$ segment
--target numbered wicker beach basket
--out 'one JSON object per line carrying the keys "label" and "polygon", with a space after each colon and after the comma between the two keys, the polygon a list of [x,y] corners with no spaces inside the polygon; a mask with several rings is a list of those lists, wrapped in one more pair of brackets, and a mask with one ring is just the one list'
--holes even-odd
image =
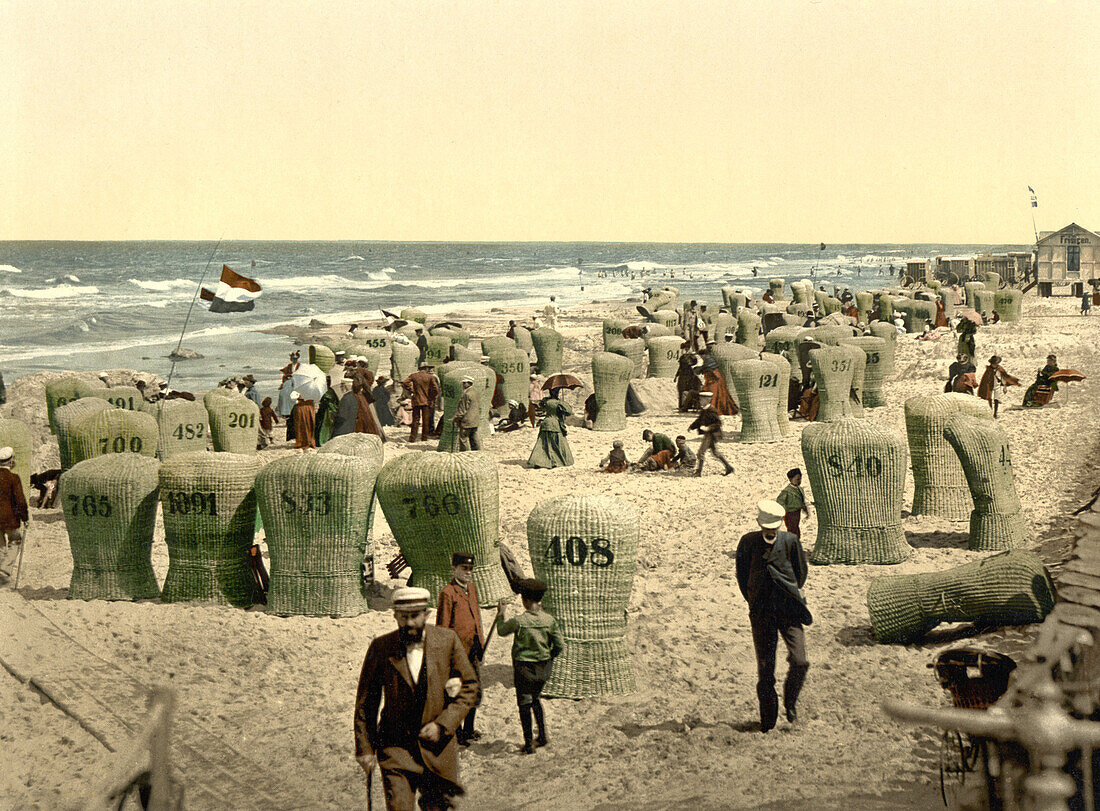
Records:
{"label": "numbered wicker beach basket", "polygon": [[76,377],[64,377],[46,384],[45,389],[48,422],[52,433],[57,433],[57,426],[55,420],[55,413],[57,409],[75,400],[93,396],[96,391],[105,389],[105,385],[98,379],[92,382]]}
{"label": "numbered wicker beach basket", "polygon": [[209,418],[206,407],[200,402],[180,399],[158,401],[155,414],[158,428],[157,455],[162,461],[180,453],[203,451],[207,449],[210,437]]}
{"label": "numbered wicker beach basket", "polygon": [[75,462],[73,455],[73,447],[74,439],[71,435],[73,428],[85,418],[98,412],[112,409],[106,401],[92,397],[88,397],[71,401],[57,408],[54,415],[61,467],[63,471],[72,467]]}
{"label": "numbered wicker beach basket", "polygon": [[483,441],[487,433],[491,401],[496,382],[495,373],[492,369],[477,363],[465,362],[453,362],[443,366],[440,384],[444,407],[442,430],[437,448],[438,451],[453,453],[459,451],[459,436],[457,428],[451,421],[463,392],[462,379],[467,376],[473,378],[474,382],[472,388],[477,392],[479,413],[479,436]]}
{"label": "numbered wicker beach basket", "polygon": [[647,338],[646,345],[649,360],[647,376],[653,378],[674,378],[678,369],[682,342],[678,336],[662,336]]}
{"label": "numbered wicker beach basket", "polygon": [[592,370],[594,393],[597,409],[597,415],[592,428],[598,431],[620,431],[626,429],[625,399],[627,390],[633,371],[633,362],[628,358],[620,354],[608,352],[595,352],[592,358]]}
{"label": "numbered wicker beach basket", "polygon": [[789,419],[788,407],[789,382],[792,376],[792,365],[784,355],[770,352],[762,352],[760,356],[761,360],[768,362],[775,366],[778,376],[776,383],[778,390],[778,396],[776,400],[776,417],[779,430],[781,436],[787,436],[791,431]]}
{"label": "numbered wicker beach basket", "polygon": [[816,420],[820,422],[828,422],[838,420],[852,415],[850,400],[854,370],[853,358],[848,349],[836,345],[814,349],[809,352],[810,363],[818,391],[819,408]]}
{"label": "numbered wicker beach basket", "polygon": [[214,451],[246,455],[257,453],[259,426],[259,407],[251,400],[243,395],[231,393],[227,396],[215,396],[204,399],[208,413]]}
{"label": "numbered wicker beach basket", "polygon": [[[774,363],[756,359],[745,359],[732,364],[730,380],[736,390],[742,419],[740,442],[745,443],[772,442],[782,438],[776,416],[779,405],[781,375]],[[784,398],[786,393],[785,380],[783,392]]]}
{"label": "numbered wicker beach basket", "polygon": [[[529,333],[537,358],[537,372],[542,375],[549,375],[560,373],[562,369],[563,339],[560,333],[548,327],[539,327]],[[519,334],[517,329],[517,344],[518,342]]]}
{"label": "numbered wicker beach basket", "polygon": [[529,359],[525,353],[519,349],[508,339],[504,339],[512,346],[508,347],[495,346],[488,354],[488,366],[504,380],[501,385],[502,393],[505,400],[513,400],[523,406],[528,406],[530,395]]}
{"label": "numbered wicker beach basket", "polygon": [[83,417],[68,427],[67,432],[71,461],[74,465],[82,461],[101,455],[113,453],[133,453],[155,457],[157,452],[158,430],[156,420],[147,413],[109,407]]}
{"label": "numbered wicker beach basket", "polygon": [[861,389],[861,405],[866,408],[883,407],[886,403],[883,388],[885,377],[884,373],[887,360],[886,353],[887,343],[885,339],[872,336],[844,338],[840,345],[849,345],[857,347],[864,352],[864,368]]}
{"label": "numbered wicker beach basket", "polygon": [[604,351],[609,351],[609,347],[611,343],[622,338],[622,330],[629,326],[629,322],[623,319],[613,318],[607,318],[602,321],[602,339]]}

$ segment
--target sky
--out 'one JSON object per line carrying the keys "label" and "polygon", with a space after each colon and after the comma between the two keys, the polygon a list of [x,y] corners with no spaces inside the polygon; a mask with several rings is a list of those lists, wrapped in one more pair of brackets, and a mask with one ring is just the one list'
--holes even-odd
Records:
{"label": "sky", "polygon": [[[1093,2],[743,2],[625,1],[483,2],[213,2],[0,0],[0,239],[203,239],[734,242],[889,242],[1024,243],[1032,240],[1032,213],[1041,231],[1074,222],[1100,230],[1100,4]],[[1035,187],[1040,207],[1029,206],[1027,186]]]}

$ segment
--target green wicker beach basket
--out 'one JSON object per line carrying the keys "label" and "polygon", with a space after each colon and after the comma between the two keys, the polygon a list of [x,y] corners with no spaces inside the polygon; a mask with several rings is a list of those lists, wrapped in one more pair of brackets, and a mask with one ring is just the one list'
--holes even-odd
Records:
{"label": "green wicker beach basket", "polygon": [[409,307],[407,308],[403,308],[399,313],[400,319],[413,322],[416,322],[422,325],[426,323],[427,314],[419,309]]}
{"label": "green wicker beach basket", "polygon": [[732,382],[733,366],[739,361],[758,358],[758,352],[746,346],[736,343],[725,343],[711,347],[710,354],[718,365],[718,370],[726,384],[732,399],[740,406],[736,389]]}
{"label": "green wicker beach basket", "polygon": [[155,419],[148,414],[116,408],[109,408],[85,416],[71,425],[67,432],[71,463],[75,465],[82,461],[106,454],[119,453],[133,453],[156,458],[158,443],[158,427]]}
{"label": "green wicker beach basket", "polygon": [[607,318],[602,321],[602,339],[604,351],[608,351],[609,345],[613,342],[622,339],[622,330],[629,326],[629,322],[623,319],[611,318]]}
{"label": "green wicker beach basket", "polygon": [[771,278],[769,281],[769,288],[772,298],[777,301],[786,299],[785,289],[785,280],[782,278]]}
{"label": "green wicker beach basket", "polygon": [[710,337],[719,343],[725,343],[727,334],[737,338],[737,319],[725,312],[715,314],[713,321],[710,326]]}
{"label": "green wicker beach basket", "polygon": [[965,298],[967,308],[978,310],[978,304],[975,293],[979,290],[986,290],[984,282],[967,282],[964,284]]}
{"label": "green wicker beach basket", "polygon": [[1011,454],[1006,433],[996,421],[957,412],[948,418],[943,434],[956,452],[962,465],[974,506],[970,516],[969,548],[980,551],[998,551],[1026,546],[1030,539],[1022,513],[1022,507],[1015,488]]}
{"label": "green wicker beach basket", "polygon": [[828,424],[812,423],[802,433],[802,451],[818,514],[818,535],[810,560],[816,564],[896,564],[908,558],[913,551],[906,541],[901,515],[906,471],[906,451],[904,438],[897,432],[873,422],[853,419],[842,419]]}
{"label": "green wicker beach basket", "polygon": [[797,345],[804,331],[800,326],[787,325],[774,328],[765,336],[765,351],[780,354],[790,351],[797,352]]}
{"label": "green wicker beach basket", "polygon": [[974,309],[981,313],[991,318],[995,305],[996,291],[990,289],[984,288],[974,290],[974,298],[976,305]]}
{"label": "green wicker beach basket", "polygon": [[379,360],[379,368],[390,368],[393,343],[392,334],[384,330],[357,330],[355,334],[355,340],[366,348],[377,353]]}
{"label": "green wicker beach basket", "polygon": [[441,452],[455,453],[459,451],[459,437],[457,429],[451,421],[463,392],[461,381],[466,375],[474,379],[473,389],[477,392],[479,408],[479,437],[483,442],[487,434],[492,395],[495,388],[495,373],[490,369],[482,365],[465,362],[452,362],[441,368],[440,385],[443,401],[443,425],[437,449]]}
{"label": "green wicker beach basket", "polygon": [[456,343],[450,346],[452,358],[457,361],[480,363],[482,353],[480,349],[474,350]]}
{"label": "green wicker beach basket", "polygon": [[563,346],[562,335],[555,330],[545,327],[539,327],[532,331],[530,335],[537,357],[537,372],[542,375],[551,375],[562,372],[562,358]]}
{"label": "green wicker beach basket", "polygon": [[909,333],[918,333],[923,331],[926,322],[935,323],[937,309],[934,302],[925,300],[914,300],[911,305],[906,317],[906,328]]}
{"label": "green wicker beach basket", "polygon": [[944,314],[947,319],[953,318],[955,313],[955,295],[953,290],[948,288],[943,288],[938,291],[938,297],[944,306]]}
{"label": "green wicker beach basket", "polygon": [[214,451],[238,454],[253,454],[257,452],[259,425],[259,407],[244,395],[231,394],[226,397],[213,397],[206,403]]}
{"label": "green wicker beach basket", "polygon": [[879,296],[879,308],[881,321],[892,325],[892,321],[894,316],[894,309],[893,305],[895,298],[894,294],[884,293]]}
{"label": "green wicker beach basket", "polygon": [[1001,285],[1001,276],[995,272],[988,271],[984,273],[984,278],[985,286],[991,290],[998,290]]}
{"label": "green wicker beach basket", "polygon": [[1006,288],[995,292],[994,299],[994,308],[1003,322],[1019,322],[1022,317],[1022,294],[1020,290],[1015,288]]}
{"label": "green wicker beach basket", "polygon": [[137,454],[120,453],[95,457],[81,462],[61,475],[59,482],[59,500],[62,507],[73,559],[73,569],[68,595],[70,599],[136,600],[157,598],[160,593],[151,562],[151,550],[157,511],[159,480],[158,475],[159,463],[153,458]]}
{"label": "green wicker beach basket", "polygon": [[851,327],[837,324],[825,324],[806,330],[806,332],[812,339],[824,344],[832,346],[837,346],[844,340],[854,336],[854,332]]}
{"label": "green wicker beach basket", "polygon": [[[849,345],[859,348],[864,354],[863,378],[861,382],[861,405],[866,408],[881,407],[886,405],[885,396],[883,392],[884,378],[883,370],[887,359],[886,356],[887,340],[871,336],[844,338],[840,346]],[[853,388],[858,384],[854,379]]]}
{"label": "green wicker beach basket", "polygon": [[634,364],[630,359],[620,354],[608,352],[595,352],[592,357],[592,370],[594,394],[598,411],[592,430],[601,431],[620,431],[626,429],[625,401],[626,391],[633,374]]}
{"label": "green wicker beach basket", "polygon": [[90,396],[98,397],[105,400],[115,408],[125,410],[152,413],[152,404],[145,401],[140,390],[135,387],[125,386],[115,386],[108,389],[97,389]]}
{"label": "green wicker beach basket", "polygon": [[567,495],[539,502],[527,519],[528,547],[535,575],[549,586],[543,601],[544,609],[557,619],[564,641],[564,651],[553,661],[552,675],[542,692],[549,697],[576,699],[629,694],[635,690],[635,682],[625,638],[628,606],[634,574],[639,540],[639,519],[629,504],[611,497],[600,495]]}
{"label": "green wicker beach basket", "polygon": [[323,372],[327,373],[335,364],[335,356],[333,350],[326,346],[319,344],[312,344],[308,346],[308,359],[310,363],[316,366]]}
{"label": "green wicker beach basket", "polygon": [[[723,305],[735,318],[741,309],[747,306],[748,298],[745,294],[735,288],[727,287],[722,287]],[[685,304],[684,307],[686,312],[689,305]]]}
{"label": "green wicker beach basket", "polygon": [[229,390],[222,387],[218,387],[208,391],[203,394],[202,399],[203,405],[209,410],[213,402],[220,398],[225,398],[241,396],[238,392]]}
{"label": "green wicker beach basket", "polygon": [[811,350],[808,356],[818,391],[819,405],[816,421],[821,422],[828,422],[850,416],[852,412],[850,398],[855,364],[849,350],[839,346],[829,346]]}
{"label": "green wicker beach basket", "polygon": [[503,397],[507,400],[513,400],[524,406],[529,405],[530,393],[529,360],[527,355],[512,344],[512,348],[497,348],[489,354],[488,366],[501,376],[503,381],[501,387]]}
{"label": "green wicker beach basket", "polygon": [[855,303],[857,310],[857,319],[859,323],[866,324],[870,322],[870,318],[871,312],[874,308],[874,296],[871,292],[860,291],[855,294]]}
{"label": "green wicker beach basket", "polygon": [[607,351],[630,359],[633,365],[632,378],[640,378],[645,376],[647,356],[645,341],[639,337],[635,339],[621,339],[611,342]]}
{"label": "green wicker beach basket", "polygon": [[991,420],[992,414],[986,402],[971,395],[956,392],[908,398],[904,404],[906,427],[914,479],[914,495],[911,515],[931,515],[958,522],[967,520],[974,506],[963,467],[945,432],[949,418],[957,412]]}
{"label": "green wicker beach basket", "polygon": [[534,350],[534,345],[530,330],[524,327],[516,326],[513,331],[514,339],[518,348],[527,353],[529,357]]}
{"label": "green wicker beach basket", "polygon": [[936,626],[945,622],[971,622],[980,627],[1015,625],[1042,621],[1052,609],[1056,600],[1055,585],[1036,553],[1024,550],[1011,550],[943,571],[882,577],[872,580],[866,596],[874,638],[881,643],[916,643]]}
{"label": "green wicker beach basket", "polygon": [[505,350],[511,350],[518,349],[516,342],[512,339],[505,336],[492,336],[481,339],[482,350],[485,355],[491,356],[495,353],[501,352]]}
{"label": "green wicker beach basket", "polygon": [[486,452],[451,454],[420,452],[406,454],[388,462],[377,476],[377,496],[387,522],[412,572],[408,584],[429,589],[433,606],[440,591],[451,579],[451,555],[455,552],[468,552],[475,557],[473,577],[482,606],[495,605],[499,599],[512,595],[499,560],[499,484],[496,464]]}
{"label": "green wicker beach basket", "polygon": [[736,389],[742,422],[739,442],[746,443],[772,442],[782,438],[776,417],[781,389],[785,398],[787,381],[773,363],[756,359],[745,359],[732,364],[728,382]]}
{"label": "green wicker beach basket", "polygon": [[410,375],[417,371],[419,356],[419,349],[413,344],[394,342],[392,346],[391,369],[392,379],[396,381],[403,381]]}
{"label": "green wicker beach basket", "polygon": [[162,400],[155,404],[155,414],[158,430],[157,457],[162,461],[180,453],[202,451],[206,450],[210,436],[208,412],[203,403],[182,399]]}
{"label": "green wicker beach basket", "polygon": [[351,433],[331,438],[319,447],[317,452],[323,454],[331,453],[364,458],[379,467],[384,463],[384,448],[381,438],[376,435],[367,433]]}
{"label": "green wicker beach basket", "polygon": [[29,479],[33,462],[32,445],[32,439],[29,427],[21,421],[14,419],[0,418],[0,446],[12,447],[14,454],[13,458],[14,462],[13,472],[19,477],[25,496],[30,488]]}
{"label": "green wicker beach basket", "polygon": [[425,362],[434,367],[438,367],[442,365],[449,359],[450,355],[451,339],[449,335],[429,335],[426,339]]}
{"label": "green wicker beach basket", "polygon": [[645,337],[647,340],[652,338],[678,335],[678,331],[660,324],[654,324],[656,323],[648,325]]}
{"label": "green wicker beach basket", "polygon": [[647,376],[651,378],[674,378],[678,369],[682,340],[677,336],[665,336],[661,337],[650,337],[645,341],[649,359]]}
{"label": "green wicker beach basket", "polygon": [[826,296],[823,300],[822,305],[822,309],[825,315],[829,315],[835,313],[840,313],[842,309],[842,304],[839,299],[831,296]]}
{"label": "green wicker beach basket", "polygon": [[792,374],[792,365],[784,355],[764,351],[760,356],[761,360],[772,364],[777,370],[779,374],[777,385],[779,391],[776,400],[776,417],[779,430],[781,436],[787,436],[791,431],[787,406],[789,384]]}
{"label": "green wicker beach basket", "polygon": [[54,416],[57,409],[77,399],[93,396],[96,391],[105,389],[105,385],[97,379],[94,383],[75,377],[67,377],[46,383],[45,390],[48,422],[52,433],[57,433],[57,427]]}
{"label": "green wicker beach basket", "polygon": [[80,459],[74,459],[73,445],[75,440],[72,434],[73,429],[86,417],[99,412],[113,408],[104,400],[92,396],[71,401],[57,408],[54,415],[61,467],[63,471],[72,467]]}
{"label": "green wicker beach basket", "polygon": [[760,316],[754,310],[743,308],[737,312],[737,325],[735,337],[736,343],[758,352],[762,345]]}
{"label": "green wicker beach basket", "polygon": [[874,321],[869,325],[870,335],[883,339],[886,343],[884,354],[880,361],[884,381],[890,379],[895,374],[895,363],[897,332],[892,324],[882,321]]}
{"label": "green wicker beach basket", "polygon": [[329,452],[280,458],[265,466],[255,478],[256,497],[265,530],[271,562],[267,609],[271,614],[346,617],[360,614],[370,609],[361,570],[365,560],[373,573],[371,534],[375,484],[381,465],[376,461],[360,456]]}
{"label": "green wicker beach basket", "polygon": [[463,346],[468,346],[470,335],[468,331],[459,327],[436,327],[428,331],[430,335],[448,337],[452,344],[459,344]]}
{"label": "green wicker beach basket", "polygon": [[864,380],[867,358],[866,354],[861,348],[842,341],[837,348],[849,353],[852,360],[852,381],[849,399],[849,415],[858,418],[864,416],[862,403]]}
{"label": "green wicker beach basket", "polygon": [[252,485],[263,464],[257,456],[218,452],[197,452],[177,455],[165,461],[160,468],[161,501],[166,543],[169,554],[169,566],[162,592],[162,601],[169,602],[197,600],[246,607],[256,603],[260,597],[252,572],[249,556],[256,525],[256,496]]}
{"label": "green wicker beach basket", "polygon": [[654,324],[659,325],[674,331],[679,328],[680,320],[677,311],[673,309],[661,309],[651,313],[650,319]]}

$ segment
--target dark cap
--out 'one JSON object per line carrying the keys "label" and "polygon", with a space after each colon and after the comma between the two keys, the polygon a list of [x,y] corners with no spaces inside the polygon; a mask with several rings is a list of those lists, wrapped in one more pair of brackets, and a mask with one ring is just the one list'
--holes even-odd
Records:
{"label": "dark cap", "polygon": [[517,585],[521,596],[533,601],[541,601],[548,587],[544,582],[534,578],[523,578],[518,581]]}
{"label": "dark cap", "polygon": [[451,557],[451,566],[468,565],[473,565],[474,561],[474,558],[472,554],[465,552],[454,552]]}

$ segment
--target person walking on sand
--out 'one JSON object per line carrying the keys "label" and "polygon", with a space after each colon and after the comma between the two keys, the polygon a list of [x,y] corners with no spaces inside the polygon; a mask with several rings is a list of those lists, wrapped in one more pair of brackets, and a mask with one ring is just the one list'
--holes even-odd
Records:
{"label": "person walking on sand", "polygon": [[566,438],[567,432],[564,419],[573,414],[558,397],[560,389],[555,388],[550,391],[550,396],[542,400],[541,406],[544,416],[539,425],[539,432],[533,449],[527,463],[527,467],[550,469],[560,466],[571,466],[575,462]]}
{"label": "person walking on sand", "polygon": [[[394,591],[393,608],[398,630],[374,638],[367,651],[360,676],[354,710],[355,759],[368,776],[380,766],[388,811],[414,811],[416,793],[420,793],[420,809],[453,809],[453,798],[465,793],[460,781],[455,735],[468,710],[473,707],[479,683],[458,636],[448,628],[426,625],[430,594],[426,589],[406,587]],[[458,691],[452,694],[447,685],[459,681]]]}
{"label": "person walking on sand", "polygon": [[470,450],[479,451],[480,447],[477,434],[480,415],[479,397],[473,388],[474,378],[465,375],[460,382],[463,390],[456,406],[452,421],[458,434],[458,450],[462,452]]}
{"label": "person walking on sand", "polygon": [[1091,294],[1086,290],[1082,295],[1080,305],[1081,303],[1081,314],[1087,316],[1089,315],[1091,304]]}
{"label": "person walking on sand", "polygon": [[721,431],[722,425],[720,415],[714,410],[708,391],[700,394],[701,408],[699,415],[689,426],[687,430],[696,430],[702,437],[702,441],[697,457],[697,464],[694,475],[701,477],[706,455],[708,451],[725,466],[724,476],[733,472],[733,467],[717,449],[716,442],[722,435]]}
{"label": "person walking on sand", "polygon": [[401,384],[404,389],[411,396],[412,414],[412,426],[409,443],[416,442],[417,427],[421,425],[421,441],[428,441],[434,418],[433,407],[435,400],[439,393],[439,384],[437,378],[430,370],[429,363],[421,362],[417,372],[409,375]]}
{"label": "person walking on sand", "polygon": [[557,329],[557,321],[559,314],[559,309],[555,302],[555,296],[550,296],[549,301],[543,309],[542,313],[543,317],[542,321],[542,325],[551,329]]}
{"label": "person walking on sand", "polygon": [[[532,754],[536,745],[540,747],[549,745],[543,706],[540,700],[541,691],[550,677],[553,661],[563,650],[564,642],[555,619],[542,609],[542,600],[547,588],[546,584],[533,578],[525,578],[517,582],[525,612],[511,619],[505,619],[506,608],[510,601],[507,597],[499,601],[495,627],[501,637],[514,635],[512,654],[516,695],[524,741],[521,754]],[[538,739],[533,736],[532,713],[538,729]]]}
{"label": "person walking on sand", "polygon": [[261,404],[259,416],[260,422],[260,426],[258,442],[258,449],[262,450],[273,444],[273,429],[275,424],[278,424],[279,419],[272,406],[272,397],[265,397]]}
{"label": "person walking on sand", "polygon": [[984,371],[978,389],[978,396],[987,401],[993,411],[994,420],[998,418],[999,405],[1002,401],[1006,387],[1012,385],[1016,386],[1020,385],[1018,379],[1008,374],[1001,365],[1001,357],[994,355],[989,358],[987,367]]}
{"label": "person walking on sand", "polygon": [[804,491],[802,487],[802,471],[798,468],[793,468],[787,472],[788,484],[775,499],[784,509],[784,523],[788,532],[800,539],[800,520],[803,514],[808,518],[809,512]]}
{"label": "person walking on sand", "polygon": [[316,447],[315,425],[315,407],[313,399],[302,399],[298,392],[294,392],[292,396],[295,402],[287,422],[292,428],[294,437],[288,436],[288,440],[294,438],[296,449],[306,449]]}
{"label": "person walking on sand", "polygon": [[23,542],[23,533],[21,527],[29,521],[29,512],[22,483],[18,475],[14,473],[14,450],[10,447],[2,447],[0,451],[0,583],[6,583],[11,573],[11,560],[15,558],[14,547]]}
{"label": "person walking on sand", "polygon": [[485,654],[485,640],[483,632],[477,589],[473,581],[474,556],[466,552],[456,552],[451,555],[452,579],[440,592],[436,617],[436,625],[452,629],[458,636],[479,681],[474,704],[465,717],[462,727],[455,732],[459,746],[468,746],[470,742],[481,738],[481,734],[475,730],[476,711],[481,702],[480,667]]}
{"label": "person walking on sand", "polygon": [[797,536],[780,530],[785,514],[784,507],[775,501],[765,500],[757,503],[759,530],[745,534],[740,540],[736,552],[736,575],[740,592],[747,602],[758,671],[757,690],[760,712],[761,731],[766,733],[775,726],[778,715],[778,699],[775,688],[775,673],[778,636],[782,636],[788,651],[788,668],[783,690],[783,702],[787,721],[793,724],[797,719],[796,706],[809,666],[806,650],[804,626],[812,624],[812,617],[801,591],[808,573],[806,555]]}

